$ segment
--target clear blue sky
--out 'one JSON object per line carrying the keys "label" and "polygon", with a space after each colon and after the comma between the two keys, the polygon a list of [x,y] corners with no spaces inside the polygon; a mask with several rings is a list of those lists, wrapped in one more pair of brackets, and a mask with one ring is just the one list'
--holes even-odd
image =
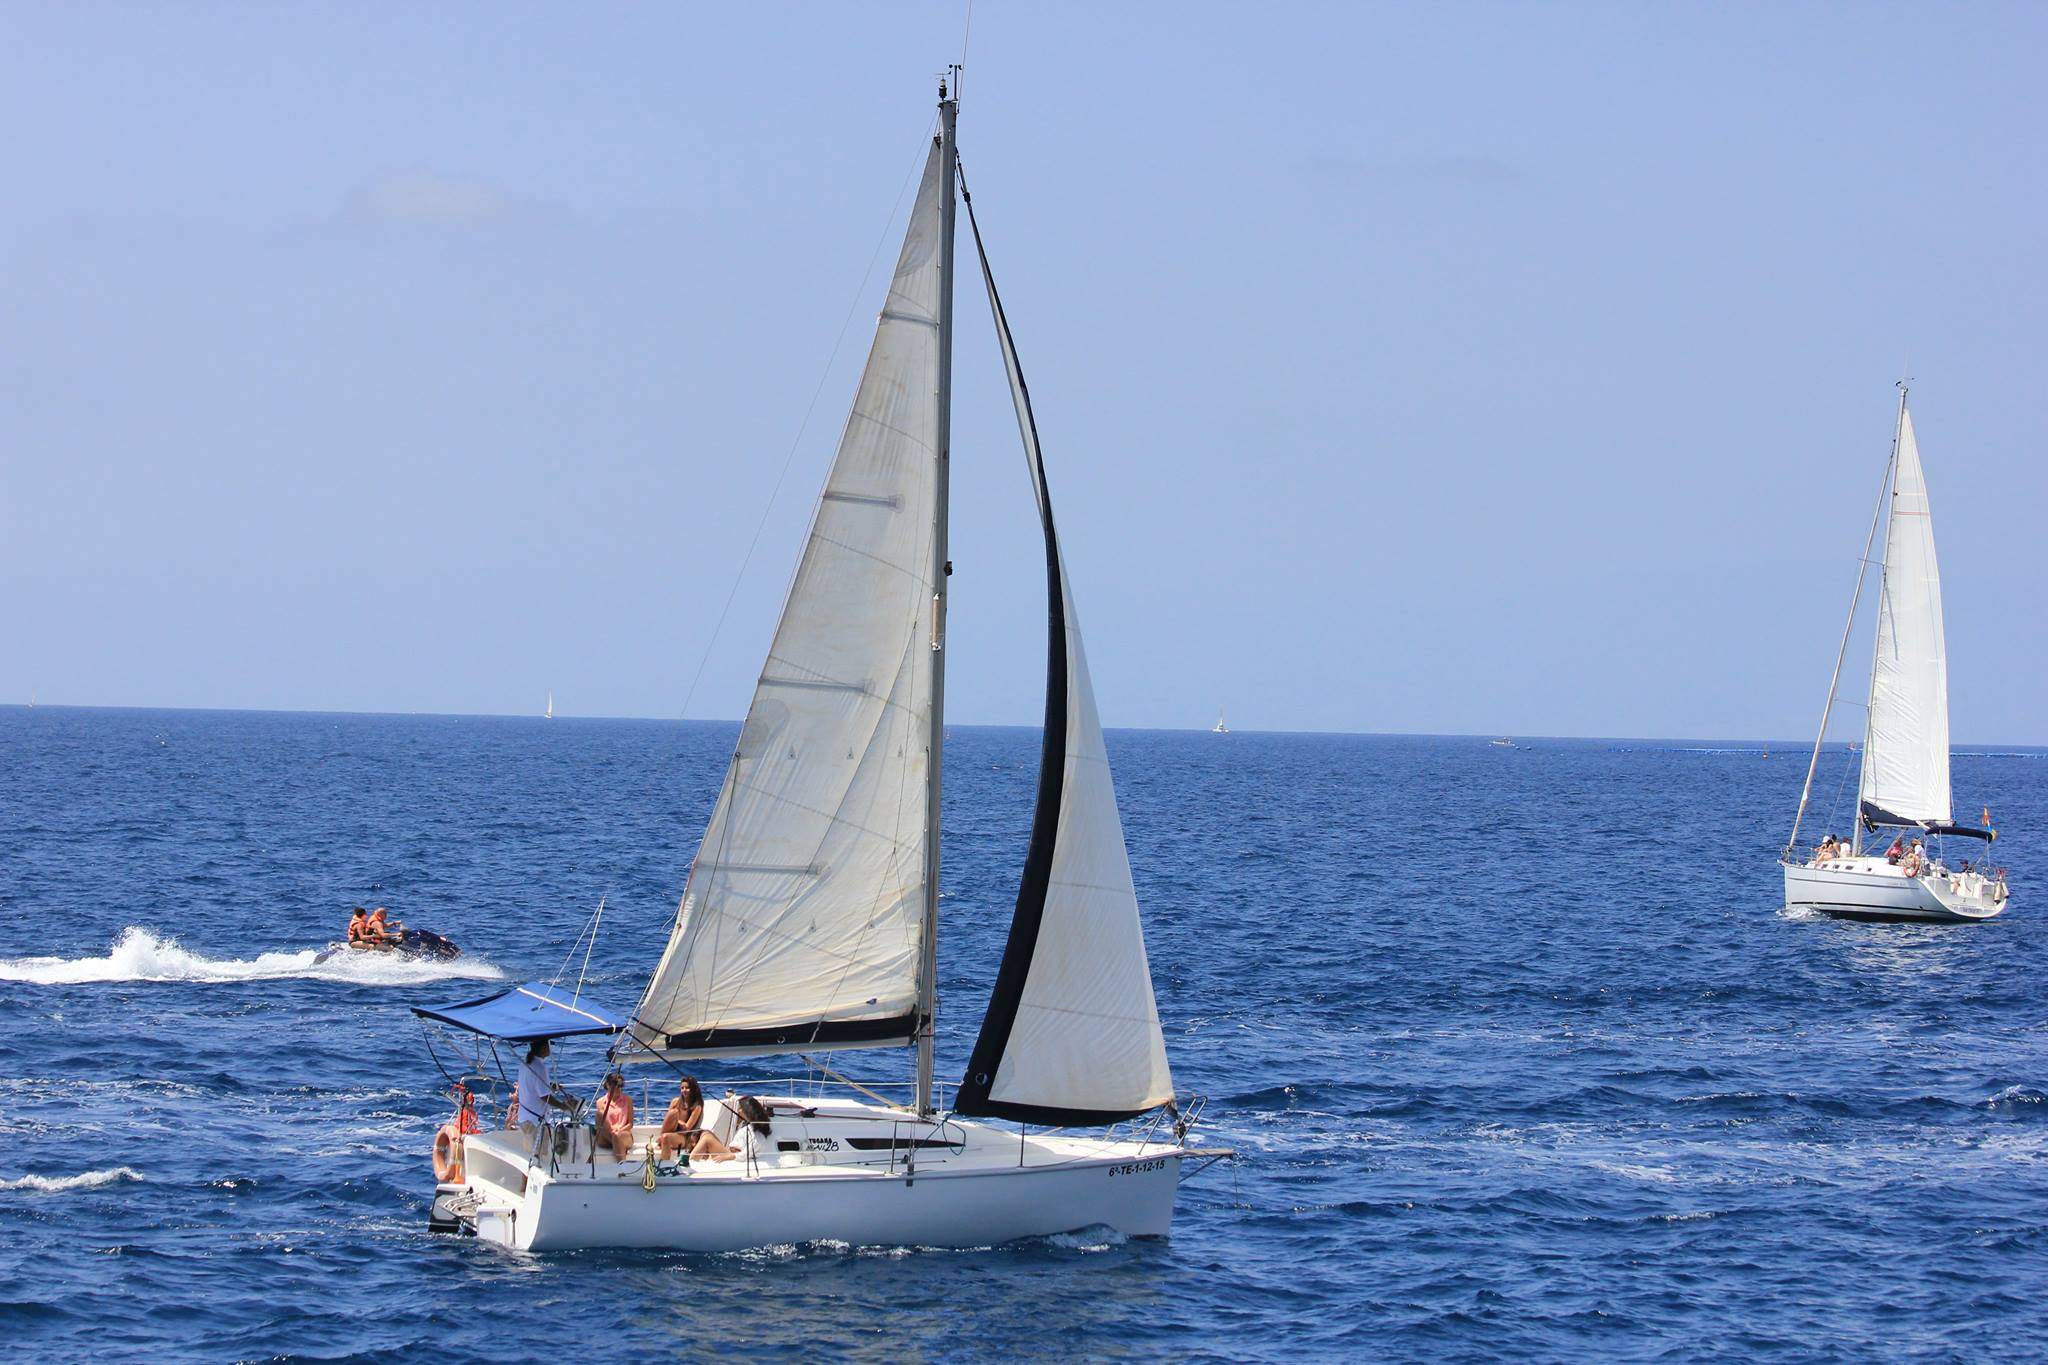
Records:
{"label": "clear blue sky", "polygon": [[[1032,385],[1104,716],[1111,725],[1206,726],[1221,703],[1239,728],[1800,737],[1812,728],[1892,420],[1892,380],[1912,372],[1945,575],[1957,740],[2044,742],[2041,541],[2048,514],[2048,405],[2043,404],[2048,8],[2024,5],[1029,5],[982,0],[974,17],[961,144]],[[880,298],[873,280],[829,376],[824,364],[929,122],[935,71],[960,53],[961,5],[863,6],[9,5],[0,31],[0,698],[98,704],[512,712],[676,715],[813,389],[826,385],[690,714],[741,713]],[[962,722],[1035,722],[1043,677],[1037,530],[982,302],[962,274],[951,715]]]}

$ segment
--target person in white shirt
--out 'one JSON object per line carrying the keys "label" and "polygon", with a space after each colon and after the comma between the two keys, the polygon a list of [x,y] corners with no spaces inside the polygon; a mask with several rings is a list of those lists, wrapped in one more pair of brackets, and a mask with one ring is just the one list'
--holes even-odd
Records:
{"label": "person in white shirt", "polygon": [[517,1123],[522,1129],[529,1126],[537,1127],[544,1122],[548,1105],[563,1107],[563,1102],[554,1096],[549,1062],[550,1044],[546,1039],[533,1041],[519,1068],[515,1091]]}

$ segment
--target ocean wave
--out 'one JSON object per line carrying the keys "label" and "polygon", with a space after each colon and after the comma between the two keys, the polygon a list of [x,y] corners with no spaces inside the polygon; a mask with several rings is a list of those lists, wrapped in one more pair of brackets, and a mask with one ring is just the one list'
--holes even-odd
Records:
{"label": "ocean wave", "polygon": [[2041,1090],[2017,1084],[2006,1087],[1983,1101],[1983,1107],[1993,1109],[2023,1105],[2038,1105],[2048,1098]]}
{"label": "ocean wave", "polygon": [[504,975],[499,969],[480,959],[464,958],[453,961],[410,961],[387,955],[343,954],[321,964],[316,950],[264,952],[251,959],[214,958],[185,949],[175,939],[139,926],[128,926],[102,957],[32,957],[0,960],[0,980],[52,985],[139,981],[211,983],[300,977],[376,985],[408,985],[444,978],[495,979]]}
{"label": "ocean wave", "polygon": [[130,1167],[123,1166],[58,1177],[31,1174],[13,1178],[0,1178],[0,1191],[21,1191],[37,1193],[59,1193],[72,1190],[97,1188],[120,1183],[144,1180],[142,1173]]}
{"label": "ocean wave", "polygon": [[1106,1225],[1098,1224],[1071,1231],[1052,1234],[1040,1239],[1047,1246],[1062,1250],[1089,1252],[1102,1252],[1126,1245],[1129,1239],[1124,1233]]}

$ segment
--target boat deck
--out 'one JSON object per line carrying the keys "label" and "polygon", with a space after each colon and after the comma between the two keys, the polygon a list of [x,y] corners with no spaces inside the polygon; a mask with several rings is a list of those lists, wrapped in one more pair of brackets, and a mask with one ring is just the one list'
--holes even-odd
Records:
{"label": "boat deck", "polygon": [[[655,1157],[655,1181],[900,1177],[913,1170],[921,1177],[1009,1168],[1127,1163],[1181,1152],[1167,1124],[1149,1124],[1141,1134],[1080,1135],[1061,1131],[1017,1132],[949,1118],[925,1119],[888,1106],[836,1101],[775,1109],[768,1134],[746,1141],[732,1112],[720,1100],[706,1100],[706,1127],[739,1150],[729,1159]],[[545,1129],[494,1130],[472,1135],[465,1142],[472,1183],[497,1184],[512,1194],[523,1188],[529,1166],[538,1165],[550,1182],[645,1182],[649,1149],[659,1141],[659,1123],[636,1123],[631,1151],[623,1161],[596,1145],[592,1126],[588,1122]],[[529,1161],[538,1146],[539,1163]]]}
{"label": "boat deck", "polygon": [[1892,863],[1879,854],[1785,863],[1787,905],[1809,907],[1837,917],[1877,919],[1984,919],[1997,915],[2006,907],[2007,893],[2004,883],[1975,871],[1951,870],[1938,863],[1917,877],[1908,877],[1904,865]]}

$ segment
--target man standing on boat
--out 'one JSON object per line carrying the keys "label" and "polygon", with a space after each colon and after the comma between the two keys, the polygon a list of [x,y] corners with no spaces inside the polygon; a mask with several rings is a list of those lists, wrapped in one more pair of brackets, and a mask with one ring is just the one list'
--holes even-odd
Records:
{"label": "man standing on boat", "polygon": [[568,1108],[567,1103],[554,1095],[549,1062],[550,1044],[545,1038],[533,1042],[519,1068],[515,1091],[515,1126],[523,1130],[537,1130],[544,1121],[548,1107]]}

